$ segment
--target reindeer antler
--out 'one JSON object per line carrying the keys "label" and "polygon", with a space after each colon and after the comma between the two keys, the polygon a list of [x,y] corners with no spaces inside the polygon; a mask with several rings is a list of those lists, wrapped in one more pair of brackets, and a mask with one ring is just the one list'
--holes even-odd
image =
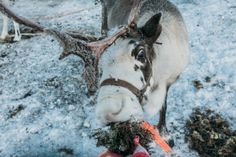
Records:
{"label": "reindeer antler", "polygon": [[97,79],[98,71],[97,66],[98,60],[105,50],[117,40],[121,36],[128,32],[130,28],[134,28],[137,15],[139,8],[140,0],[134,0],[133,6],[131,11],[130,16],[128,23],[128,26],[124,26],[110,37],[100,40],[97,38],[92,38],[81,35],[76,35],[76,36],[71,33],[65,32],[60,32],[56,30],[44,27],[32,21],[21,16],[18,16],[5,5],[3,4],[2,0],[0,0],[0,11],[9,18],[12,19],[18,23],[29,27],[41,32],[45,32],[52,35],[57,38],[61,45],[63,46],[64,50],[59,59],[62,59],[66,57],[71,54],[77,55],[81,57],[85,63],[85,80],[88,87],[89,93],[94,93],[97,88]]}
{"label": "reindeer antler", "polygon": [[130,15],[128,21],[128,26],[132,28],[136,27],[136,23],[138,16],[139,13],[141,0],[133,0],[133,4],[132,9],[130,13]]}
{"label": "reindeer antler", "polygon": [[100,57],[106,49],[114,43],[119,37],[128,32],[128,27],[122,27],[121,29],[110,37],[108,37],[102,40],[94,42],[88,43],[87,46],[88,47],[93,51],[95,52],[97,58],[101,58]]}

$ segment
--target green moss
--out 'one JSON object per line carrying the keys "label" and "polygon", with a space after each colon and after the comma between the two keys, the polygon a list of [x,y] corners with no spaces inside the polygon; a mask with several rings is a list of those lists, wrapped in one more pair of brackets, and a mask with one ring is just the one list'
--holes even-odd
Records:
{"label": "green moss", "polygon": [[190,117],[186,124],[187,131],[186,138],[190,144],[190,147],[198,152],[201,157],[236,157],[236,131],[231,130],[227,121],[220,116],[220,115],[209,109],[202,111],[198,108],[194,110],[194,111]]}
{"label": "green moss", "polygon": [[135,149],[135,146],[133,142],[134,137],[137,135],[140,137],[140,144],[149,151],[149,145],[152,140],[150,133],[145,130],[141,127],[140,122],[134,122],[126,121],[128,122],[114,123],[110,124],[107,130],[100,129],[96,130],[93,135],[97,141],[97,146],[105,146],[109,150],[115,153],[117,153],[125,156],[133,153]]}

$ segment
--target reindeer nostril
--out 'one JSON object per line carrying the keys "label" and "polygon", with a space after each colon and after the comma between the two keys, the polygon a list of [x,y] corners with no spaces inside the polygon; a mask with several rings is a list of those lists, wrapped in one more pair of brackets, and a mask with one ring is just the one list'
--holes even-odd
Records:
{"label": "reindeer nostril", "polygon": [[121,106],[119,110],[117,112],[109,113],[105,116],[105,118],[107,121],[108,122],[113,122],[117,120],[116,117],[117,119],[116,115],[117,117],[122,111],[124,107],[124,100],[122,100]]}
{"label": "reindeer nostril", "polygon": [[112,113],[112,115],[116,116],[120,114],[124,107],[123,101],[121,107],[117,112]]}
{"label": "reindeer nostril", "polygon": [[116,112],[112,113],[112,115],[116,116],[120,114],[124,107],[125,101],[126,100],[122,99],[120,109]]}

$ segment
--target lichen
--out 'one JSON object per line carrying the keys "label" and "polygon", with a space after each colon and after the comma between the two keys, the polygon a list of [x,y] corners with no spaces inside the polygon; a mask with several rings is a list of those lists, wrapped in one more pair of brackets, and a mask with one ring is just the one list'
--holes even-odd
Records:
{"label": "lichen", "polygon": [[194,110],[194,111],[190,117],[186,124],[187,131],[186,138],[190,144],[190,148],[191,148],[197,151],[201,157],[236,157],[236,131],[231,130],[228,123],[225,119],[222,118],[222,116],[209,109],[202,111],[198,108]]}
{"label": "lichen", "polygon": [[134,122],[126,121],[128,122],[113,123],[108,126],[108,128],[95,130],[92,136],[93,137],[98,140],[97,141],[97,146],[104,146],[109,150],[115,153],[117,153],[125,156],[128,155],[132,154],[134,152],[135,146],[133,142],[134,137],[137,135],[140,137],[140,144],[149,151],[150,147],[149,146],[150,142],[152,141],[151,134],[145,130],[141,127],[141,122]]}

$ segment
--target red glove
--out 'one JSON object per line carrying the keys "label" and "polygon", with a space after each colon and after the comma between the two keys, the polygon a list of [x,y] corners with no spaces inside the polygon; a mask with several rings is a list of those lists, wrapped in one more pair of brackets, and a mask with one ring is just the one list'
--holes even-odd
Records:
{"label": "red glove", "polygon": [[107,150],[108,151],[106,151],[99,155],[99,157],[124,157],[120,155]]}
{"label": "red glove", "polygon": [[[134,139],[134,143],[136,146],[136,148],[132,156],[130,157],[151,157],[145,148],[140,145],[139,140],[139,136],[136,136]],[[123,157],[123,156],[112,152],[107,150],[108,151],[106,151],[99,155],[99,157]]]}

